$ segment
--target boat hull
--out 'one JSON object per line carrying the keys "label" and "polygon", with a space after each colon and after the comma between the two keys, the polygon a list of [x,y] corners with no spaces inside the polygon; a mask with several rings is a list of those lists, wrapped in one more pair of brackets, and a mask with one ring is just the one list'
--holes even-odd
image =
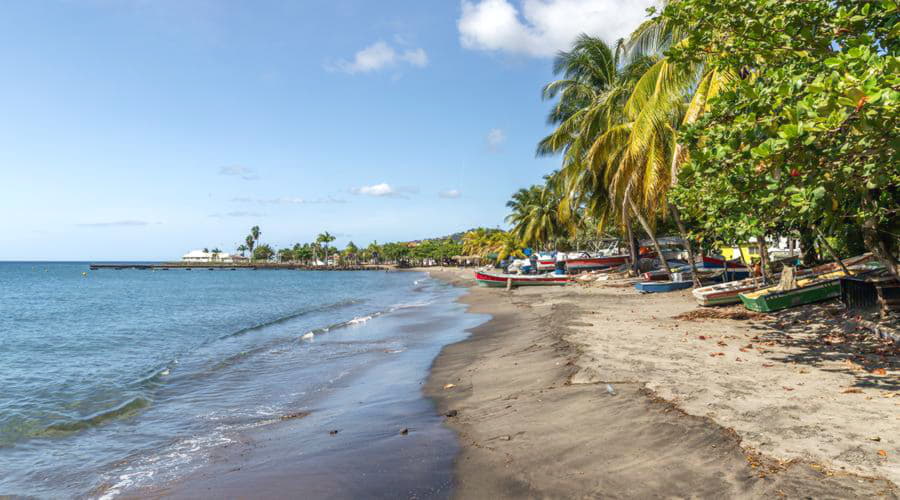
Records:
{"label": "boat hull", "polygon": [[701,267],[706,268],[723,268],[727,267],[729,269],[744,269],[747,267],[738,259],[728,261],[714,257],[708,256],[702,256]]}
{"label": "boat hull", "polygon": [[772,292],[754,297],[750,297],[743,293],[738,296],[747,309],[759,312],[773,312],[802,305],[809,304],[834,298],[840,296],[840,286],[839,279],[833,279],[810,285],[806,287],[780,292]]}
{"label": "boat hull", "polygon": [[577,258],[566,261],[566,267],[569,272],[576,272],[605,269],[625,264],[628,260],[628,256],[609,256],[605,257]]}
{"label": "boat hull", "polygon": [[642,293],[662,293],[691,288],[693,284],[689,281],[671,282],[673,281],[649,281],[647,282],[640,282],[635,284],[635,288]]}
{"label": "boat hull", "polygon": [[516,287],[521,286],[556,286],[565,285],[571,282],[571,277],[563,275],[545,275],[533,276],[496,274],[476,272],[475,278],[479,285],[489,287],[505,287],[511,279],[511,285]]}

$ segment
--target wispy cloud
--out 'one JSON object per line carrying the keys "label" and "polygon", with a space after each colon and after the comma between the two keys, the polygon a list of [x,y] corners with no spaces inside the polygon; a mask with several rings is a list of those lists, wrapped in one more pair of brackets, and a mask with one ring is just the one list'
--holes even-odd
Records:
{"label": "wispy cloud", "polygon": [[151,224],[147,221],[137,220],[120,220],[118,221],[99,222],[89,223],[81,223],[76,225],[83,227],[129,227],[146,226]]}
{"label": "wispy cloud", "polygon": [[538,57],[553,57],[558,51],[568,49],[575,37],[582,33],[597,36],[610,43],[631,33],[647,16],[646,9],[657,4],[659,0],[523,0],[516,2],[509,0],[462,0],[462,13],[458,25],[461,45],[467,49],[505,52]]}
{"label": "wispy cloud", "polygon": [[217,218],[236,217],[264,217],[266,214],[248,211],[231,211],[233,212],[211,214],[209,217]]}
{"label": "wispy cloud", "polygon": [[506,140],[506,135],[503,130],[498,128],[494,128],[489,131],[486,137],[486,141],[487,147],[490,152],[499,152],[503,144]]}
{"label": "wispy cloud", "polygon": [[397,66],[403,64],[420,68],[427,66],[430,61],[425,50],[421,48],[399,50],[384,41],[378,41],[373,44],[357,52],[351,60],[340,60],[335,63],[326,65],[326,69],[346,72],[347,74],[367,73]]}
{"label": "wispy cloud", "polygon": [[419,189],[412,187],[405,186],[395,187],[387,183],[380,183],[372,185],[357,187],[350,190],[353,194],[370,196],[375,197],[389,197],[404,198],[408,195],[417,193]]}
{"label": "wispy cloud", "polygon": [[317,204],[339,204],[346,203],[346,200],[328,196],[330,197],[324,198],[308,199],[300,197],[281,197],[269,198],[247,197],[236,197],[232,199],[233,202],[244,203],[256,203],[266,205],[294,205]]}
{"label": "wispy cloud", "polygon": [[461,191],[454,189],[450,189],[448,190],[444,190],[438,193],[438,197],[445,199],[456,199],[461,197]]}
{"label": "wispy cloud", "polygon": [[237,165],[232,165],[228,166],[221,166],[218,175],[239,177],[244,180],[258,180],[259,177],[254,170],[248,167]]}

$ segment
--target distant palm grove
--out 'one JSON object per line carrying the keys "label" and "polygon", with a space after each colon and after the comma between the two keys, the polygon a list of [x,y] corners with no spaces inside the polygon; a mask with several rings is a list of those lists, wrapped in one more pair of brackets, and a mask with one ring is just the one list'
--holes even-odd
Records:
{"label": "distant palm grove", "polygon": [[508,204],[513,247],[572,248],[602,234],[613,234],[633,243],[639,235],[656,243],[658,233],[678,233],[693,252],[786,236],[800,241],[806,261],[871,251],[895,277],[900,236],[900,164],[897,157],[900,90],[900,16],[897,0],[669,0],[630,36],[611,46],[595,36],[583,35],[555,59],[554,72],[558,78],[544,86],[543,96],[554,104],[547,120],[555,129],[537,145],[537,155],[559,155],[562,164],[540,183],[515,193]]}

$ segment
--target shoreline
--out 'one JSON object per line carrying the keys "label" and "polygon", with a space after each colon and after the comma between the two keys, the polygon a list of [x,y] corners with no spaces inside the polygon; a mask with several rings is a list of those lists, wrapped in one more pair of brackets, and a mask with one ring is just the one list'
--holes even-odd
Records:
{"label": "shoreline", "polygon": [[[690,338],[698,330],[736,337],[763,327],[738,321],[708,322],[673,321],[669,315],[695,308],[684,293],[639,297],[629,289],[607,287],[591,288],[573,287],[519,289],[511,292],[473,287],[459,301],[470,306],[467,312],[491,314],[491,320],[471,330],[469,338],[445,347],[434,361],[424,393],[435,401],[448,426],[456,432],[461,448],[455,464],[455,496],[459,498],[488,497],[521,497],[796,496],[880,497],[897,498],[896,433],[898,422],[887,420],[879,426],[860,421],[883,441],[874,443],[844,427],[831,432],[819,423],[789,422],[782,446],[772,442],[762,421],[776,425],[805,411],[802,402],[784,401],[782,394],[771,395],[773,415],[759,415],[744,422],[729,413],[764,404],[747,394],[757,381],[710,363],[724,363],[725,355],[701,353],[694,359],[664,353],[669,341],[697,350],[707,341]],[[697,405],[724,398],[713,379],[721,379],[725,387],[747,403],[700,413]],[[418,269],[456,286],[471,286],[471,269]],[[844,411],[859,411],[864,404],[857,402],[849,409],[839,401],[814,403],[823,422]],[[796,368],[796,362],[781,360],[795,378],[816,368]],[[764,372],[777,357],[767,352],[758,355],[769,360],[747,370]],[[652,313],[644,322],[635,316],[634,307],[645,308],[639,313]],[[878,408],[890,411],[895,403],[886,397]],[[854,440],[862,441],[858,449],[840,450]],[[747,359],[752,355],[737,345],[732,348]],[[719,343],[712,346],[733,355],[730,348]],[[887,460],[875,453],[876,448],[887,449]],[[759,383],[760,398],[768,398],[764,384]],[[882,389],[897,392],[887,381]],[[689,392],[679,395],[672,384]]]}

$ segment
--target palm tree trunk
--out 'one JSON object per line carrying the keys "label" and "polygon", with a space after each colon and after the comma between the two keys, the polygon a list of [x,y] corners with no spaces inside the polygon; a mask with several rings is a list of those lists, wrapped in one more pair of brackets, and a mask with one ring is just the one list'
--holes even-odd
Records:
{"label": "palm tree trunk", "polygon": [[[695,258],[692,243],[688,236],[687,231],[680,217],[680,214],[678,210],[673,204],[669,204],[670,211],[677,225],[681,238],[685,241],[687,248],[691,270],[693,286],[696,287],[700,287],[701,285],[697,270]],[[725,271],[727,274],[727,262],[726,265]]]}
{"label": "palm tree trunk", "polygon": [[627,231],[627,235],[629,242],[629,247],[632,271],[636,277],[639,273],[640,268],[639,263],[640,256],[639,255],[639,246],[636,240],[632,226],[632,222],[628,220],[626,214],[626,221],[625,223]]}
{"label": "palm tree trunk", "polygon": [[672,272],[668,265],[654,232],[647,221],[639,211],[633,201],[629,197],[628,202],[634,215],[650,238],[658,255],[661,266],[667,273],[670,279],[672,278]]}

